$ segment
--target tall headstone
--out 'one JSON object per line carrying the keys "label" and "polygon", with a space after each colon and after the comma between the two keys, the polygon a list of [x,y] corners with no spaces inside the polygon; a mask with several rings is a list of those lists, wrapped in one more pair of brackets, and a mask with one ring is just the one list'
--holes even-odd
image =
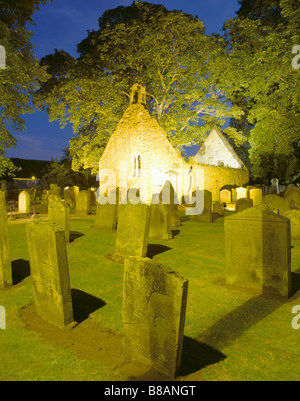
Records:
{"label": "tall headstone", "polygon": [[73,308],[71,295],[69,271],[65,240],[65,232],[57,224],[47,221],[40,221],[36,220],[26,224],[31,275],[33,284],[33,294],[34,302],[37,312],[46,320],[52,324],[61,328],[64,328],[73,324]]}
{"label": "tall headstone", "polygon": [[271,181],[271,193],[274,194],[279,194],[279,182],[277,178],[273,178]]}
{"label": "tall headstone", "polygon": [[66,203],[70,208],[74,209],[76,207],[75,196],[73,189],[69,187],[68,187],[64,189],[64,199]]}
{"label": "tall headstone", "polygon": [[63,229],[65,233],[65,239],[66,243],[69,243],[70,233],[70,209],[68,205],[67,205],[65,201],[62,201],[60,197],[56,195],[49,195],[48,212],[48,217],[49,221],[55,223]]}
{"label": "tall headstone", "polygon": [[30,214],[31,199],[30,194],[28,191],[24,190],[19,195],[19,199],[18,197],[19,203],[19,213],[26,214]]}
{"label": "tall headstone", "polygon": [[287,297],[291,296],[291,244],[290,221],[286,218],[273,213],[269,211],[253,207],[242,212],[225,218],[225,239],[226,261],[226,279],[227,283],[250,289],[254,289],[265,293],[269,293]]}
{"label": "tall headstone", "polygon": [[11,264],[9,243],[8,230],[7,212],[5,196],[5,192],[0,189],[0,289],[3,289],[11,285],[12,285],[12,269]]}
{"label": "tall headstone", "polygon": [[139,203],[135,205],[130,203],[119,205],[119,211],[118,224],[116,236],[116,244],[115,251],[112,255],[108,255],[108,257],[123,264],[125,258],[131,256],[136,256],[145,257],[147,254],[149,234],[150,220],[151,210],[149,205]]}
{"label": "tall headstone", "polygon": [[251,199],[241,198],[237,200],[236,205],[236,212],[238,213],[243,211],[249,208],[253,207],[253,200]]}
{"label": "tall headstone", "polygon": [[256,206],[262,203],[262,197],[263,199],[262,190],[259,188],[254,188],[250,190],[249,195],[250,199],[254,200],[253,201],[253,206]]}
{"label": "tall headstone", "polygon": [[191,215],[192,219],[203,222],[207,222],[211,223],[212,221],[212,194],[210,191],[206,190],[197,190],[193,192],[193,196],[197,199],[201,199],[200,203],[198,200],[198,204],[197,206],[197,201],[192,207],[196,209],[194,210],[195,214]]}
{"label": "tall headstone", "polygon": [[283,213],[283,216],[289,219],[290,219],[291,225],[291,236],[292,240],[300,240],[300,210],[294,209],[293,210],[289,210]]}
{"label": "tall headstone", "polygon": [[94,228],[103,230],[114,231],[117,229],[118,215],[118,210],[119,194],[118,190],[114,190],[107,196],[102,195],[101,203],[97,202],[97,208],[95,224]]}
{"label": "tall headstone", "polygon": [[288,201],[290,210],[291,209],[296,209],[300,210],[300,188],[294,186],[288,188],[285,193],[285,197]]}
{"label": "tall headstone", "polygon": [[223,209],[221,204],[219,203],[221,202],[213,202],[213,206],[212,207],[213,213],[217,214],[221,216],[223,215]]}
{"label": "tall headstone", "polygon": [[124,354],[134,358],[150,366],[156,370],[170,377],[175,377],[180,367],[184,333],[188,286],[188,281],[172,270],[166,267],[158,265],[149,258],[131,257],[125,260],[124,270],[122,319],[123,329],[122,346]]}
{"label": "tall headstone", "polygon": [[160,194],[155,194],[152,196],[151,207],[151,213],[149,233],[149,238],[167,240],[172,239],[171,226],[171,210],[170,205],[163,204]]}
{"label": "tall headstone", "polygon": [[91,198],[90,191],[85,190],[81,190],[83,191],[80,191],[76,198],[76,215],[81,216],[86,216],[89,214],[91,207]]}
{"label": "tall headstone", "polygon": [[179,200],[175,190],[172,184],[169,180],[167,180],[164,185],[161,191],[160,195],[160,199],[167,205],[169,205],[170,212],[171,228],[177,227],[181,226],[180,218],[179,218],[177,213],[178,211]]}

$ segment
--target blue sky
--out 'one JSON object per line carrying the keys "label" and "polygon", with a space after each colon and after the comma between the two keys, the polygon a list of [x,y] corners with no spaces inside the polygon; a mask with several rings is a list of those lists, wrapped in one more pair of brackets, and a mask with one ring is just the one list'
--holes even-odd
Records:
{"label": "blue sky", "polygon": [[[36,47],[35,52],[39,58],[54,52],[55,48],[66,51],[76,57],[76,48],[78,43],[87,36],[87,30],[98,29],[98,19],[105,11],[122,5],[127,6],[132,4],[133,0],[53,0],[52,4],[48,3],[33,15],[36,26],[30,27],[34,35],[32,41]],[[62,149],[68,146],[73,134],[71,125],[61,130],[58,122],[49,122],[46,112],[38,112],[25,116],[26,128],[22,133],[12,133],[18,140],[17,148],[7,151],[9,157],[43,160],[60,159],[62,155]],[[151,2],[155,4],[162,4],[169,10],[175,9],[198,16],[204,23],[207,35],[213,32],[221,32],[223,24],[226,20],[235,16],[235,12],[239,9],[238,0],[163,0]]]}

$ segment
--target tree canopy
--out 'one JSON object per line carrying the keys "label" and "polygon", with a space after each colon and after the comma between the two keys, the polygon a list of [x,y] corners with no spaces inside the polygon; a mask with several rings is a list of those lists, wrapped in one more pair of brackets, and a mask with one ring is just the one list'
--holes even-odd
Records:
{"label": "tree canopy", "polygon": [[[99,19],[99,30],[89,32],[87,37],[78,45],[79,58],[75,59],[63,51],[56,50],[54,54],[46,56],[42,61],[42,65],[47,65],[51,78],[42,86],[35,99],[35,105],[47,109],[50,120],[60,120],[62,125],[72,122],[75,135],[71,141],[70,150],[73,161],[73,168],[93,168],[96,172],[98,162],[109,138],[126,108],[132,85],[137,82],[147,88],[147,105],[150,112],[159,122],[166,131],[173,145],[180,148],[185,145],[199,143],[205,138],[205,134],[216,124],[223,125],[228,117],[239,117],[243,113],[239,107],[232,106],[226,102],[226,82],[220,80],[220,72],[226,63],[227,55],[223,38],[205,35],[204,24],[198,18],[180,11],[169,11],[163,6],[140,1],[136,1],[129,7],[122,6],[105,12]],[[243,137],[232,128],[229,133],[241,144]]]}
{"label": "tree canopy", "polygon": [[253,175],[265,177],[268,173],[282,176],[277,178],[289,180],[299,171],[300,123],[299,104],[300,88],[299,71],[292,68],[292,48],[300,42],[299,25],[300,9],[298,0],[269,0],[263,2],[259,0],[245,0],[240,2],[241,8],[236,19],[228,20],[225,26],[230,60],[229,67],[224,71],[227,80],[232,80],[230,85],[232,92],[229,98],[233,103],[239,105],[245,111],[243,127],[239,126],[248,137],[250,157]]}
{"label": "tree canopy", "polygon": [[1,95],[0,100],[0,176],[6,173],[13,173],[14,167],[12,163],[6,156],[6,151],[11,147],[16,145],[16,139],[10,134],[10,130],[21,131],[25,128],[25,123],[22,117],[23,114],[33,112],[33,108],[31,104],[31,99],[37,88],[39,83],[45,80],[47,76],[45,69],[40,66],[39,62],[34,54],[33,47],[30,41],[31,34],[25,27],[26,22],[32,22],[32,13],[40,7],[46,0],[25,1],[24,0],[14,3],[8,0],[0,0],[0,44],[5,48],[6,64],[6,69],[0,69],[0,91]]}

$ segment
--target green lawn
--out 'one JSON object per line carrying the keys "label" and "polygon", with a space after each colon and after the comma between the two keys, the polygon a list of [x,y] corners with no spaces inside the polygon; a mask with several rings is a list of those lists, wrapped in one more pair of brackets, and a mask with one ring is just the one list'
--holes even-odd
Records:
{"label": "green lawn", "polygon": [[[189,281],[189,286],[182,368],[182,374],[177,380],[300,380],[300,375],[300,331],[292,328],[292,307],[300,304],[299,280],[300,272],[300,241],[292,241],[292,266],[295,294],[288,300],[266,298],[250,292],[226,286],[224,280],[224,218],[218,218],[213,224],[185,221],[172,241],[159,241],[160,247],[154,246],[159,243],[152,240],[149,249],[154,258],[178,272]],[[42,332],[27,325],[23,313],[32,302],[32,285],[29,270],[25,223],[19,222],[9,223],[10,242],[14,273],[15,285],[10,289],[0,292],[0,305],[5,306],[7,315],[7,330],[0,330],[1,355],[0,360],[0,380],[128,380],[147,370],[121,358],[117,359],[122,328],[121,319],[123,266],[104,257],[114,250],[115,234],[94,229],[91,217],[71,220],[71,231],[84,234],[76,238],[68,247],[69,266],[75,313],[82,322],[66,336],[49,326]],[[100,336],[101,328],[111,332],[111,339],[107,342]]]}

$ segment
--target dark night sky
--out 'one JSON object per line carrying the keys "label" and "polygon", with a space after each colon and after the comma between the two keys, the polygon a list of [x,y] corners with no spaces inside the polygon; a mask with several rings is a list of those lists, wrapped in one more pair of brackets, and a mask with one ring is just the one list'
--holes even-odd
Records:
{"label": "dark night sky", "polygon": [[[98,29],[98,19],[107,9],[111,9],[121,5],[128,6],[132,4],[133,0],[53,0],[52,4],[48,3],[33,15],[36,26],[30,27],[34,34],[32,41],[36,47],[35,52],[39,58],[53,52],[55,48],[66,51],[75,57],[77,56],[76,49],[77,44],[87,36],[87,30]],[[31,115],[25,115],[26,129],[21,133],[12,133],[18,140],[17,148],[7,151],[9,157],[43,160],[59,159],[62,155],[62,149],[69,145],[69,141],[72,137],[72,126],[68,125],[65,129],[61,129],[58,121],[50,123],[46,112],[38,112]],[[207,35],[213,32],[221,32],[223,24],[226,20],[235,16],[235,12],[239,9],[238,0],[163,0],[151,2],[155,4],[162,4],[169,10],[175,9],[198,16],[204,23]]]}

